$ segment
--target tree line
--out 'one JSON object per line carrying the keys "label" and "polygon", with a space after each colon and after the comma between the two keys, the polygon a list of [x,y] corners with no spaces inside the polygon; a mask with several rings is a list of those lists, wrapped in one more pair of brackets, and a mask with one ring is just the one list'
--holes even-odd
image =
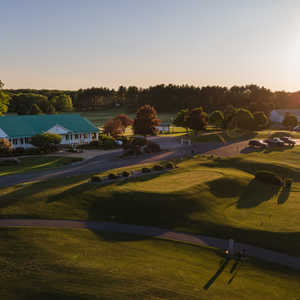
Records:
{"label": "tree line", "polygon": [[[159,112],[176,112],[182,109],[192,109],[201,106],[206,112],[210,113],[216,110],[223,110],[230,105],[234,107],[243,108],[253,112],[261,111],[268,115],[273,109],[282,108],[300,108],[300,92],[291,93],[284,91],[272,91],[266,88],[254,84],[242,86],[234,86],[230,88],[219,86],[210,86],[198,87],[191,85],[162,85],[151,86],[147,88],[140,88],[133,86],[126,87],[121,86],[117,89],[111,89],[103,87],[95,87],[73,91],[19,89],[17,90],[10,89],[2,90],[0,97],[0,105],[6,105],[9,112],[24,114],[25,113],[52,113],[55,111],[69,111],[73,109],[77,111],[95,111],[118,106],[122,106],[126,108],[130,111],[135,111],[140,107],[146,104],[153,106]],[[5,92],[6,100],[2,97]]]}

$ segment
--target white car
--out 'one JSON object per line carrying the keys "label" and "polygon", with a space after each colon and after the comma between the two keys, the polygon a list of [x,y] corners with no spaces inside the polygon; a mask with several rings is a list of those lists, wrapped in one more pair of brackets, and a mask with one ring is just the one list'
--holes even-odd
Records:
{"label": "white car", "polygon": [[300,132],[300,126],[299,125],[295,127],[294,126],[293,131],[295,131]]}

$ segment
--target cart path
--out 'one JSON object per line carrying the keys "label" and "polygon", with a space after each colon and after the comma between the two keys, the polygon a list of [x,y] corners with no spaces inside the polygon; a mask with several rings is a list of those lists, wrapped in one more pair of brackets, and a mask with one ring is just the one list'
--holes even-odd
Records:
{"label": "cart path", "polygon": [[[0,219],[0,228],[17,227],[29,227],[50,228],[73,229],[86,229],[103,231],[108,232],[126,233],[162,239],[182,242],[201,246],[218,248],[224,250],[228,249],[228,240],[211,237],[200,235],[196,235],[180,232],[173,231],[166,229],[144,226],[140,226],[127,224],[123,224],[111,222],[82,221],[60,220],[27,219],[26,219]],[[245,249],[248,256],[254,257],[266,261],[282,265],[298,270],[300,270],[300,257],[296,257],[266,249],[246,244],[235,242],[235,251],[241,251]]]}

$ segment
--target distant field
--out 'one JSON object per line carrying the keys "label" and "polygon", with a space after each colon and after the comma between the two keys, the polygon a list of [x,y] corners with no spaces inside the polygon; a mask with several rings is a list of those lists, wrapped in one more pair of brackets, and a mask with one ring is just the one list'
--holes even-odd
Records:
{"label": "distant field", "polygon": [[[31,185],[10,187],[0,189],[0,217],[25,217],[59,219],[102,220],[111,220],[112,215],[117,222],[154,226],[227,238],[232,237],[245,242],[299,256],[300,250],[300,168],[297,163],[300,157],[300,147],[296,146],[292,149],[268,152],[258,152],[231,158],[217,159],[205,156],[184,161],[178,164],[179,168],[171,172],[158,175],[152,174],[139,178],[133,178],[123,182],[117,182],[106,185],[89,184],[87,176],[73,177],[60,180],[52,180]],[[292,177],[294,181],[290,190],[277,189],[253,180],[253,174],[258,170],[270,170],[287,177]],[[142,166],[134,166],[134,170]]]}
{"label": "distant field", "polygon": [[[95,112],[78,112],[84,117],[85,117],[95,124],[95,125],[99,127],[103,126],[106,121],[122,113],[124,113],[128,115],[133,119],[135,118],[135,113],[127,113],[129,112],[122,108],[116,108],[112,109]],[[171,118],[175,116],[175,114],[172,114],[164,113],[162,114],[158,114],[158,115],[162,122],[170,122]]]}
{"label": "distant field", "polygon": [[139,236],[122,234],[97,232],[85,230],[32,229],[12,228],[10,229],[0,229],[0,261],[1,267],[0,298],[14,300],[26,299],[35,300],[54,300],[135,299],[216,299],[250,300],[255,299],[297,299],[300,293],[300,273],[250,259],[242,263],[237,263],[233,260],[226,261],[219,251],[178,243],[146,238]]}

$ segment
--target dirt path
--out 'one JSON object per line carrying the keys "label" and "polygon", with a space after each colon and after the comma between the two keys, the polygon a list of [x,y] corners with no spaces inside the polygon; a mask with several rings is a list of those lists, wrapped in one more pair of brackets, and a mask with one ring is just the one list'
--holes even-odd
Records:
{"label": "dirt path", "polygon": [[[0,219],[0,227],[25,227],[62,228],[100,230],[98,231],[113,232],[126,233],[150,237],[187,243],[201,246],[212,247],[224,250],[226,250],[228,246],[228,240],[227,240],[199,235],[195,235],[152,227],[123,224],[108,222],[79,221],[59,220],[24,219],[23,219]],[[291,256],[285,254],[246,244],[239,243],[235,243],[235,251],[241,251],[245,249],[248,256],[254,257],[259,259],[289,267],[300,271],[300,258]]]}

